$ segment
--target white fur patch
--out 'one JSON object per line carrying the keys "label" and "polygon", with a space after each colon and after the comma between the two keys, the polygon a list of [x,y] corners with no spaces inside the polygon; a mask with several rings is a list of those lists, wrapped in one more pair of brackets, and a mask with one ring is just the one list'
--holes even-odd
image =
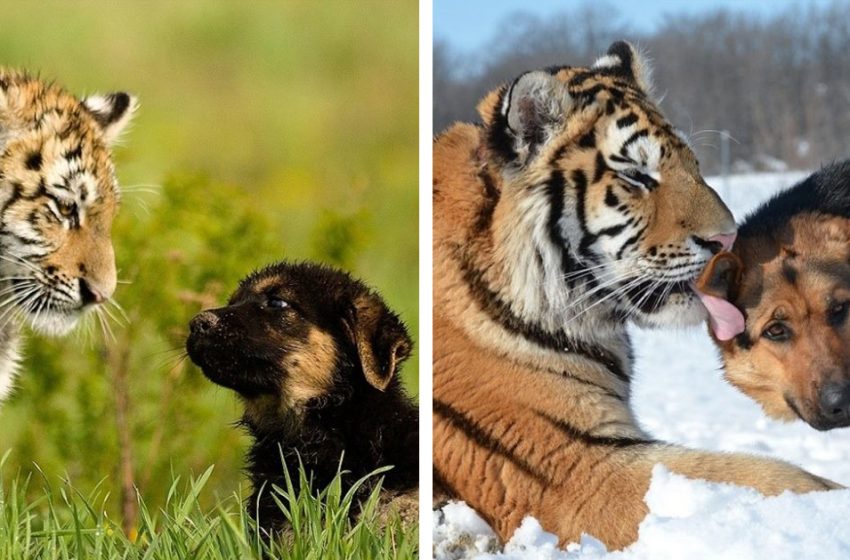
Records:
{"label": "white fur patch", "polygon": [[597,69],[610,68],[614,68],[622,65],[622,61],[618,55],[612,55],[608,54],[601,57],[596,60],[591,68]]}

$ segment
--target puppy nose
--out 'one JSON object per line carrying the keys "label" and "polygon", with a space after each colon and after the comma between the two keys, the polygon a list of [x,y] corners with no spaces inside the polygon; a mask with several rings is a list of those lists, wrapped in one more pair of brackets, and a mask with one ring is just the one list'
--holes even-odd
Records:
{"label": "puppy nose", "polygon": [[718,234],[713,236],[708,239],[709,242],[719,243],[723,251],[729,251],[733,246],[737,236],[737,232],[725,234]]}
{"label": "puppy nose", "polygon": [[822,414],[826,420],[834,424],[845,422],[850,419],[850,381],[843,381],[841,382],[831,382],[824,385],[820,393],[820,402]]}
{"label": "puppy nose", "polygon": [[190,330],[192,334],[202,334],[208,332],[216,326],[218,322],[218,318],[215,314],[208,311],[205,311],[195,316],[190,322]]}

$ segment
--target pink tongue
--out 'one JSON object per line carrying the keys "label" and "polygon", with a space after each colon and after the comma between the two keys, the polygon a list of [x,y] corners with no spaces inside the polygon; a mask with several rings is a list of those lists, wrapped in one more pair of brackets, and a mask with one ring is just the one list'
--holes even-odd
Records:
{"label": "pink tongue", "polygon": [[710,318],[710,326],[714,334],[719,340],[724,341],[730,340],[745,330],[745,321],[741,312],[733,305],[727,301],[718,297],[702,293],[697,290],[695,290],[702,303],[708,311]]}

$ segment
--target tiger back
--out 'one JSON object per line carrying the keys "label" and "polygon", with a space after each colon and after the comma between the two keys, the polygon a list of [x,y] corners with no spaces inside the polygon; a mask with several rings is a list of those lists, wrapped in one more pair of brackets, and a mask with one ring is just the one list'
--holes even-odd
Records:
{"label": "tiger back", "polygon": [[734,242],[735,224],[729,211],[701,177],[696,159],[683,137],[663,116],[650,98],[649,66],[631,45],[619,41],[591,67],[561,67],[527,73],[487,95],[479,106],[483,125],[456,124],[434,140],[434,487],[473,506],[505,540],[530,513],[566,544],[589,532],[614,549],[632,543],[647,509],[643,501],[656,462],[686,476],[749,485],[767,494],[828,489],[837,486],[785,463],[763,458],[694,451],[654,441],[637,426],[629,406],[632,352],[625,323],[653,326],[696,324],[707,316],[691,285],[713,255]]}

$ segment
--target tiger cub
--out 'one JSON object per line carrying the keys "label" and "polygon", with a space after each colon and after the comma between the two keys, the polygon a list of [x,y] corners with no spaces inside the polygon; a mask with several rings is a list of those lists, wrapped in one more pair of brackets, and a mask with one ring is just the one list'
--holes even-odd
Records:
{"label": "tiger cub", "polygon": [[706,319],[706,311],[691,284],[714,254],[733,245],[736,230],[732,215],[701,177],[696,159],[681,134],[662,115],[650,96],[649,65],[631,45],[619,41],[591,67],[559,67],[526,73],[487,95],[478,107],[483,125],[455,124],[434,142],[434,384],[433,447],[435,488],[472,506],[492,525],[501,539],[507,539],[529,513],[565,544],[588,532],[615,550],[633,542],[647,509],[644,500],[654,464],[661,463],[681,475],[749,486],[770,495],[790,489],[798,493],[839,487],[782,461],[752,456],[695,451],[653,440],[637,426],[629,405],[632,352],[626,328],[627,321],[651,326],[696,324]]}
{"label": "tiger cub", "polygon": [[36,331],[55,336],[66,334],[89,308],[108,301],[116,287],[116,271],[110,233],[112,222],[118,208],[119,192],[109,148],[128,123],[137,106],[136,99],[126,93],[112,93],[79,99],[58,86],[17,71],[0,68],[0,260],[0,401],[10,392],[19,359],[20,327],[26,322]]}

